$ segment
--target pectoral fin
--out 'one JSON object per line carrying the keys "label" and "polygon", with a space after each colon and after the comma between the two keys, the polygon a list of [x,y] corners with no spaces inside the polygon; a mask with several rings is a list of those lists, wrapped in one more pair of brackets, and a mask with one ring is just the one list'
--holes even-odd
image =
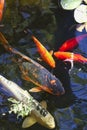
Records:
{"label": "pectoral fin", "polygon": [[40,103],[43,107],[44,108],[46,109],[47,108],[47,104],[46,101],[42,100],[44,101],[40,102]]}
{"label": "pectoral fin", "polygon": [[50,50],[49,52],[52,57],[53,54],[53,50]]}
{"label": "pectoral fin", "polygon": [[22,128],[26,128],[31,126],[35,124],[37,122],[35,118],[31,116],[27,116],[29,117],[26,117],[24,121],[23,120]]}
{"label": "pectoral fin", "polygon": [[31,92],[41,92],[43,90],[39,87],[34,87],[36,88],[32,88],[28,91]]}
{"label": "pectoral fin", "polygon": [[22,79],[26,80],[27,81],[31,81],[31,79],[29,77],[22,74]]}

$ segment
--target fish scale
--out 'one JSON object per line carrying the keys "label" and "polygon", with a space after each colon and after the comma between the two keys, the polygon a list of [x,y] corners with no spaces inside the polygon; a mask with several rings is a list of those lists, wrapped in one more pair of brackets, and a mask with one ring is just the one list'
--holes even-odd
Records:
{"label": "fish scale", "polygon": [[[41,88],[41,90],[43,90],[52,94],[55,95],[59,96],[60,95],[64,94],[65,91],[63,86],[62,85],[62,84],[58,78],[57,78],[46,69],[40,65],[38,63],[38,65],[30,63],[31,62],[21,62],[23,63],[19,63],[19,67],[23,76],[22,76],[26,81],[30,81],[36,85],[37,86]],[[31,88],[30,90],[32,90]]]}

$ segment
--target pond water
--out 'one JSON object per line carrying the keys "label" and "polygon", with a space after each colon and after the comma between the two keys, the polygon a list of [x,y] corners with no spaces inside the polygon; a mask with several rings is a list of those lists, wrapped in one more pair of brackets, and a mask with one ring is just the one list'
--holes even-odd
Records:
{"label": "pond water", "polygon": [[[41,64],[45,67],[60,79],[63,84],[64,87],[66,92],[63,96],[54,96],[50,94],[44,92],[32,94],[38,101],[45,99],[46,100],[48,105],[48,109],[52,114],[55,118],[56,126],[54,130],[86,130],[87,128],[87,73],[87,64],[75,63],[73,69],[69,72],[70,65],[63,62],[59,60],[55,59],[56,63],[56,68],[52,71],[49,66],[45,63],[43,61],[41,62],[37,59],[39,56],[36,47],[32,41],[30,37],[30,36],[25,33],[24,34],[24,29],[27,28],[31,29],[36,37],[41,41],[48,50],[52,50],[57,51],[64,41],[73,37],[75,37],[82,34],[86,34],[86,31],[80,32],[76,31],[76,26],[79,24],[75,22],[75,21],[73,17],[73,11],[66,11],[57,6],[58,5],[56,1],[55,0],[54,6],[55,4],[54,8],[51,8],[51,12],[49,11],[47,7],[46,8],[46,13],[43,8],[38,8],[35,4],[35,6],[22,6],[15,5],[14,9],[10,8],[12,3],[7,3],[3,18],[1,25],[5,25],[4,26],[0,28],[1,31],[5,36],[9,42],[12,46]],[[0,45],[0,74],[13,81],[20,85],[23,89],[27,89],[28,90],[31,83],[27,82],[21,78],[21,74],[18,68],[17,64],[15,64],[12,60],[14,56],[14,55],[8,52],[4,49],[2,45]],[[22,130],[21,125],[23,120],[24,119],[20,118],[17,119],[17,115],[8,113],[9,108],[8,107],[7,99],[9,95],[4,91],[0,88],[0,130]],[[72,51],[83,55],[87,58],[87,41],[87,37],[84,38],[84,39],[80,41],[78,47]],[[47,130],[47,128],[45,128],[38,124],[35,124],[35,125],[31,127],[26,129],[27,130],[35,130],[40,129]]]}

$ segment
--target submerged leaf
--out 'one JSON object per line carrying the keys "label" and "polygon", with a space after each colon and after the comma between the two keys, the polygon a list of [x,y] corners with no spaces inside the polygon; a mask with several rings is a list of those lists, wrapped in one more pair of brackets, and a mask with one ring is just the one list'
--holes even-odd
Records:
{"label": "submerged leaf", "polygon": [[70,10],[74,9],[81,4],[82,0],[61,0],[61,4],[62,8],[66,10]]}

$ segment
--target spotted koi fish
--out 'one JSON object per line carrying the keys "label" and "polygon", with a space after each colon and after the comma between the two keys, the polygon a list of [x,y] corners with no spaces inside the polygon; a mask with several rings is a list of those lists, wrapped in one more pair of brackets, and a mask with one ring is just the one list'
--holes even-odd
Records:
{"label": "spotted koi fish", "polygon": [[19,64],[19,68],[20,68],[22,74],[22,78],[27,81],[29,81],[35,84],[37,87],[33,88],[32,88],[28,91],[32,92],[36,92],[45,91],[53,95],[58,95],[56,96],[63,95],[65,93],[64,86],[63,88],[62,84],[58,78],[57,78],[52,74],[45,68],[39,64],[37,62],[37,66],[35,62],[35,64],[33,64],[29,62],[23,62]]}
{"label": "spotted koi fish", "polygon": [[47,110],[47,109],[43,107],[43,104],[46,108],[46,105],[45,106],[43,102],[42,105],[30,95],[27,91],[22,89],[22,88],[12,81],[11,81],[7,79],[1,75],[0,76],[0,83],[5,90],[11,93],[16,100],[20,101],[28,106],[28,105],[30,106],[28,101],[30,100],[31,104],[31,113],[30,111],[28,118],[27,116],[23,122],[22,127],[25,128],[29,127],[36,123],[37,122],[45,127],[49,128],[50,129],[56,128],[55,127],[55,122],[53,117]]}
{"label": "spotted koi fish", "polygon": [[16,55],[20,56],[24,61],[25,59],[25,62],[18,62],[19,67],[21,71],[23,79],[28,80],[26,81],[30,81],[36,85],[37,87],[31,89],[30,91],[33,92],[39,92],[43,90],[51,94],[59,96],[59,95],[63,95],[65,92],[64,88],[60,80],[52,74],[45,68],[41,65],[35,61],[33,60],[29,57],[16,50],[10,46],[8,42],[2,34],[0,32],[0,39],[3,44],[3,45],[5,48],[7,50],[11,52]]}

